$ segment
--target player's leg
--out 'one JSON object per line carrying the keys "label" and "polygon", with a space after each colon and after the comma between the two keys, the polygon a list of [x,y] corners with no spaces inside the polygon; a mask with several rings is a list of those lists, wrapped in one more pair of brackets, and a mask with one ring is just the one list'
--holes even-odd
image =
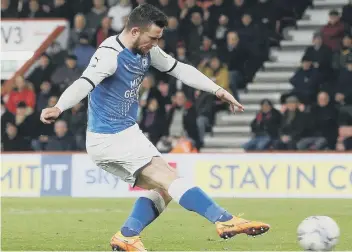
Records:
{"label": "player's leg", "polygon": [[[113,250],[122,251],[144,251],[145,249],[143,244],[140,239],[140,233],[160,215],[172,199],[166,190],[160,187],[156,187],[150,182],[148,178],[137,175],[145,168],[141,168],[133,175],[136,177],[135,186],[148,190],[145,195],[137,199],[129,216],[118,233],[113,236],[110,242]],[[175,169],[170,168],[170,173],[176,173]]]}
{"label": "player's leg", "polygon": [[[154,157],[151,162],[151,163],[141,170],[138,176],[137,185],[143,188],[149,189],[156,188],[161,188],[168,192],[169,195],[184,208],[190,211],[194,211],[207,219],[211,222],[217,224],[217,230],[220,236],[225,239],[240,233],[245,233],[249,235],[257,235],[266,232],[270,226],[264,223],[245,220],[234,216],[221,207],[214,201],[200,188],[189,183],[186,179],[178,177],[171,167],[160,157]],[[142,183],[138,184],[138,180],[142,181]]]}
{"label": "player's leg", "polygon": [[147,191],[145,195],[137,199],[134,205],[131,213],[123,225],[121,229],[121,234],[126,237],[131,237],[140,235],[143,229],[147,227],[151,223],[162,213],[172,198],[168,194],[165,190],[159,188],[155,188],[155,189]]}

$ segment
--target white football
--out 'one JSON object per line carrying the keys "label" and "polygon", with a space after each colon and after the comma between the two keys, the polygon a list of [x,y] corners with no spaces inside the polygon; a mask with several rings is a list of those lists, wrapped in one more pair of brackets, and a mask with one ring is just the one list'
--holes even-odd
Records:
{"label": "white football", "polygon": [[337,243],[340,235],[340,231],[338,226],[336,222],[331,218],[327,216],[310,216],[302,221],[298,227],[297,232],[298,240],[300,245],[304,250],[315,251],[328,251],[332,250]]}

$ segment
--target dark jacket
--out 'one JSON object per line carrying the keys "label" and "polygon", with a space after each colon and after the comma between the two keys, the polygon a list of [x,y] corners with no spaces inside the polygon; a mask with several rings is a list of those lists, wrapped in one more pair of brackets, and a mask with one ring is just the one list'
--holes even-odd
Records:
{"label": "dark jacket", "polygon": [[283,115],[281,125],[279,132],[280,136],[285,135],[286,135],[290,136],[293,141],[297,141],[302,138],[307,127],[307,119],[308,117],[304,113],[299,111],[299,110],[294,111],[295,114],[292,120],[290,120],[289,111],[286,111]]}
{"label": "dark jacket", "polygon": [[281,115],[279,111],[274,108],[269,112],[267,113],[260,112],[256,115],[255,119],[251,122],[251,129],[253,133],[257,136],[269,136],[272,138],[276,138],[278,137],[279,129],[281,121]]}

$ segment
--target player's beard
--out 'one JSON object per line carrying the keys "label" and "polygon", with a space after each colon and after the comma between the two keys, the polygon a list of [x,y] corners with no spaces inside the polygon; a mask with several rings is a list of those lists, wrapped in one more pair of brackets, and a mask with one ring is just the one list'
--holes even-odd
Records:
{"label": "player's beard", "polygon": [[136,54],[144,55],[144,53],[140,50],[139,46],[140,42],[140,37],[138,37],[133,46],[133,52],[138,53]]}

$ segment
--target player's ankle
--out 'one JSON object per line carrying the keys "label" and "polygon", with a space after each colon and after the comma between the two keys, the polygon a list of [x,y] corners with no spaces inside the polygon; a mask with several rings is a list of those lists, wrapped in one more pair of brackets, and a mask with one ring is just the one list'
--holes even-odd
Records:
{"label": "player's ankle", "polygon": [[225,222],[230,220],[234,217],[226,211],[217,219],[217,222]]}
{"label": "player's ankle", "polygon": [[138,232],[127,227],[122,227],[121,230],[121,234],[126,237],[131,237],[139,235],[139,232]]}

